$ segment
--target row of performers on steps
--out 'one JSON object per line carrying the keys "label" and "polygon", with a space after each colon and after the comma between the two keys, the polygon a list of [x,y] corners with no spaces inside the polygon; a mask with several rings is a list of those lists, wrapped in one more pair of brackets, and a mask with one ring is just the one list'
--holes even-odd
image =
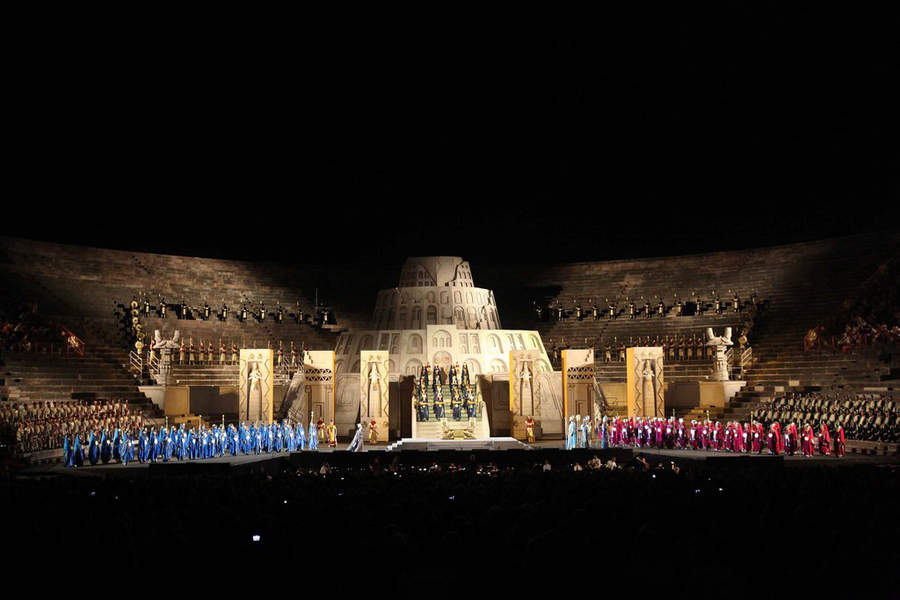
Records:
{"label": "row of performers on steps", "polygon": [[419,377],[414,379],[413,401],[419,421],[429,421],[429,404],[427,398],[427,389],[432,389],[433,407],[436,419],[444,419],[446,402],[443,396],[443,384],[449,384],[451,389],[451,397],[450,402],[454,420],[460,421],[463,407],[467,412],[467,417],[472,418],[475,413],[475,398],[470,388],[471,381],[467,363],[460,366],[459,362],[451,365],[448,369],[426,363],[421,372]]}
{"label": "row of performers on steps", "polygon": [[[205,321],[215,318],[221,321],[227,321],[230,314],[230,308],[223,302],[221,309],[215,310],[206,301],[200,309],[188,305],[183,298],[180,304],[175,305],[176,316],[180,319],[194,319],[198,317]],[[282,323],[289,314],[279,303],[274,311],[270,311],[261,300],[259,306],[255,309],[242,302],[241,307],[236,313],[236,318],[243,323],[251,319],[263,324],[271,314],[276,323]],[[148,296],[141,302],[134,296],[129,306],[133,316],[137,310],[145,317],[149,317],[153,311]],[[334,324],[335,320],[331,310],[323,305],[317,309],[316,319],[322,324]],[[162,297],[155,308],[156,317],[167,318],[170,305]],[[307,323],[310,315],[305,313],[298,302],[296,312],[292,313],[293,319],[297,324]]]}
{"label": "row of performers on steps", "polygon": [[715,357],[715,347],[707,346],[703,338],[694,334],[690,337],[684,336],[666,336],[662,338],[656,336],[653,340],[648,336],[635,342],[634,338],[629,338],[628,343],[618,342],[616,337],[613,343],[607,343],[604,347],[604,357],[606,362],[621,362],[626,360],[626,348],[638,346],[655,347],[662,347],[665,357],[670,360],[688,360],[711,359]]}
{"label": "row of performers on steps", "polygon": [[[551,310],[557,321],[566,321],[571,314],[576,320],[581,321],[588,317],[595,321],[604,318],[611,319],[617,319],[620,314],[627,314],[630,319],[634,319],[642,313],[647,319],[655,314],[662,318],[672,310],[676,316],[682,316],[686,303],[677,298],[672,305],[667,305],[663,299],[659,298],[654,306],[648,298],[643,304],[643,310],[633,301],[628,302],[621,312],[616,301],[609,302],[603,309],[594,302],[589,300],[591,307],[586,311],[577,300],[573,302],[575,306],[569,311],[557,301],[556,306],[552,309],[537,302],[533,302],[536,321],[544,321],[546,316],[550,315]],[[739,294],[734,294],[730,304],[713,292],[714,298],[709,305],[699,296],[694,296],[689,302],[693,304],[694,315],[700,315],[705,312],[708,306],[717,314],[722,314],[728,309],[735,313],[742,312],[744,307]],[[750,304],[754,307],[758,306],[759,301],[755,293],[751,295]]]}
{"label": "row of performers on steps", "polygon": [[[326,427],[321,419],[315,423],[311,421],[308,428],[299,423],[295,425],[286,420],[268,425],[263,423],[220,426],[215,424],[210,427],[201,424],[196,430],[192,427],[185,429],[183,424],[176,428],[143,428],[138,433],[125,429],[90,433],[86,442],[82,442],[79,434],[70,441],[68,434],[64,439],[63,458],[65,467],[81,466],[86,462],[92,465],[114,462],[125,464],[136,460],[140,462],[161,462],[215,458],[224,456],[253,455],[287,452],[318,450],[320,442],[334,449],[337,444],[337,429],[333,421]],[[377,439],[376,422],[369,424],[370,439]]]}
{"label": "row of performers on steps", "polygon": [[592,424],[590,417],[570,416],[566,433],[566,449],[624,447],[714,451],[794,456],[797,452],[808,457],[819,455],[844,457],[846,442],[843,428],[839,425],[832,435],[825,423],[816,430],[809,424],[799,427],[793,421],[783,428],[779,422],[773,422],[766,431],[762,423],[754,421],[750,423],[728,422],[723,426],[720,422],[692,420],[688,425],[683,419],[667,418],[612,418],[604,417],[598,425]]}
{"label": "row of performers on steps", "polygon": [[[443,386],[437,386],[433,388],[433,401],[429,403],[427,395],[427,387],[416,382],[412,398],[418,421],[425,422],[430,420],[429,405],[433,407],[435,418],[439,421],[444,419],[446,402],[443,396]],[[465,409],[467,419],[476,418],[476,402],[475,395],[468,384],[459,385],[454,383],[450,385],[451,397],[449,402],[452,412],[453,421],[462,421],[462,410]]]}
{"label": "row of performers on steps", "polygon": [[[652,339],[648,337],[635,339],[631,336],[627,342],[619,342],[615,337],[613,342],[603,345],[603,358],[605,362],[626,362],[626,348],[639,346],[650,347],[662,347],[664,355],[668,360],[698,360],[711,359],[715,357],[715,347],[706,345],[703,338],[699,338],[695,334],[690,337],[684,336],[667,336],[663,339],[658,336]],[[554,358],[558,363],[560,348],[549,339]],[[594,346],[586,339],[584,345],[592,347]],[[571,345],[564,341],[561,346],[566,347]]]}
{"label": "row of performers on steps", "polygon": [[[199,351],[195,346],[191,337],[187,343],[182,339],[177,354],[177,362],[182,365],[207,364],[234,365],[239,363],[239,346],[233,341],[230,348],[221,340],[217,349],[211,340],[206,346],[203,341],[199,341]],[[275,366],[281,366],[287,364],[298,367],[301,356],[306,352],[305,347],[299,349],[290,341],[290,352],[286,353],[282,342],[280,342],[275,357]],[[152,359],[157,351],[148,345],[148,359]],[[271,342],[267,342],[267,348],[271,350]]]}

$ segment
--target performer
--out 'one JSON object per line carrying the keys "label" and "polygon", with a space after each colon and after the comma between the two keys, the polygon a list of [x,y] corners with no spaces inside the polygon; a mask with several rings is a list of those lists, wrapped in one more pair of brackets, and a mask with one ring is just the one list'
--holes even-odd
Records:
{"label": "performer", "polygon": [[824,456],[830,456],[831,452],[831,437],[826,423],[823,423],[820,430],[818,438],[819,451]]}
{"label": "performer", "polygon": [[424,386],[420,385],[419,390],[419,404],[421,408],[422,414],[422,421],[426,422],[429,421],[429,407],[427,397],[427,392]]}
{"label": "performer", "polygon": [[575,417],[570,415],[567,431],[566,445],[566,449],[569,450],[576,448],[576,435],[577,437],[576,428]]}
{"label": "performer", "polygon": [[453,417],[454,421],[461,421],[461,410],[462,404],[457,387],[451,388],[452,392],[452,397],[451,402]]}
{"label": "performer", "polygon": [[349,452],[363,452],[363,434],[361,426],[361,423],[357,423],[357,428],[353,438],[350,443],[348,447]]}
{"label": "performer", "polygon": [[803,436],[801,444],[801,451],[803,456],[808,457],[814,456],[815,450],[812,426],[807,424],[804,428]]}
{"label": "performer", "polygon": [[231,364],[233,365],[238,363],[238,347],[235,341],[233,339],[232,344]]}
{"label": "performer", "polygon": [[314,419],[314,413],[311,413],[311,416],[308,429],[308,439],[307,441],[309,450],[318,450],[318,439],[319,435],[318,431],[318,427]]}
{"label": "performer", "polygon": [[471,419],[475,418],[476,414],[476,410],[475,397],[474,393],[467,387],[465,389],[465,406],[467,413],[467,418]]}
{"label": "performer", "polygon": [[223,322],[227,321],[228,315],[229,310],[223,299],[223,302],[221,310],[220,309],[219,319]]}
{"label": "performer", "polygon": [[204,306],[202,310],[202,318],[205,322],[209,320],[211,316],[212,310],[207,301],[205,301]]}
{"label": "performer", "polygon": [[441,420],[444,418],[444,403],[443,396],[442,387],[436,387],[434,398],[434,407],[435,415],[436,419]]}
{"label": "performer", "polygon": [[529,443],[535,443],[534,428],[534,421],[532,417],[528,416],[525,421],[526,437],[526,441]]}
{"label": "performer", "polygon": [[377,424],[375,420],[371,420],[369,424],[369,443],[377,443],[378,439],[378,433]]}
{"label": "performer", "polygon": [[844,457],[845,453],[845,446],[846,446],[843,426],[839,424],[836,430],[833,438],[834,448],[834,452],[836,457]]}

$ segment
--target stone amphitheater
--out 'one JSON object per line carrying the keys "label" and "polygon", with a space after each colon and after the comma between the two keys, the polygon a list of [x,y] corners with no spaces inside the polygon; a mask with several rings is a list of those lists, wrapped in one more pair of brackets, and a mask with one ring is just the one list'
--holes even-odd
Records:
{"label": "stone amphitheater", "polygon": [[[633,338],[703,335],[706,329],[740,328],[745,316],[726,310],[720,315],[709,309],[700,316],[600,319],[535,322],[531,301],[538,299],[571,307],[576,301],[587,308],[591,299],[604,308],[607,298],[633,299],[639,304],[660,295],[670,306],[675,296],[687,299],[698,293],[709,302],[713,290],[727,300],[735,293],[748,300],[753,294],[767,302],[767,309],[756,320],[749,343],[753,358],[742,367],[740,378],[747,383],[725,406],[677,407],[679,416],[698,416],[708,411],[713,418],[745,420],[753,406],[786,391],[819,391],[835,394],[867,393],[892,395],[900,385],[896,365],[880,361],[874,353],[804,352],[804,334],[839,311],[847,298],[900,250],[900,231],[772,247],[697,255],[555,265],[473,266],[480,285],[493,291],[504,329],[537,329],[548,349],[555,345],[577,348]],[[113,398],[125,399],[150,419],[160,417],[159,409],[139,389],[150,383],[147,373],[131,368],[131,343],[116,314],[116,307],[142,294],[178,302],[183,296],[196,306],[207,300],[214,309],[226,302],[234,312],[241,300],[310,311],[317,300],[332,307],[338,323],[322,326],[285,319],[285,323],[189,320],[149,318],[145,327],[169,335],[177,328],[185,338],[246,345],[291,344],[313,350],[333,350],[342,331],[366,328],[372,320],[371,304],[379,289],[393,286],[401,265],[348,265],[341,267],[257,263],[90,248],[0,237],[0,270],[4,305],[35,301],[41,314],[65,326],[84,341],[84,357],[35,352],[3,352],[0,396],[4,402]],[[668,382],[705,380],[712,367],[705,361],[672,361],[665,366]],[[234,378],[230,368],[215,366],[175,374],[185,385],[219,385]],[[625,381],[625,363],[604,362],[598,350],[594,373],[600,382]]]}

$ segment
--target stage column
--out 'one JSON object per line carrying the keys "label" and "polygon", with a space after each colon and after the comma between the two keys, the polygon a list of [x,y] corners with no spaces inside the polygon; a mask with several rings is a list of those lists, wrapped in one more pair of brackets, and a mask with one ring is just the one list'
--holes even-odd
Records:
{"label": "stage column", "polygon": [[590,416],[595,424],[602,418],[599,401],[596,397],[594,381],[594,349],[565,349],[562,357],[563,373],[563,388],[565,412],[563,421],[567,423],[570,416]]}
{"label": "stage column", "polygon": [[251,422],[262,421],[266,423],[271,423],[273,416],[273,394],[274,390],[273,351],[269,349],[240,349],[239,421]]}
{"label": "stage column", "polygon": [[535,425],[535,437],[539,439],[541,431],[541,388],[538,382],[539,366],[542,356],[540,350],[512,350],[509,354],[510,373],[509,378],[511,423],[510,424],[510,433],[512,437],[521,440],[527,439],[526,420],[529,416],[533,418]]}
{"label": "stage column", "polygon": [[635,347],[627,349],[626,356],[627,380],[627,400],[628,416],[645,417],[665,417],[664,384],[664,353],[662,347]]}
{"label": "stage column", "polygon": [[389,442],[390,423],[389,419],[390,401],[389,372],[389,351],[360,351],[360,416],[367,442],[372,441],[370,427],[372,421],[376,422],[377,443]]}

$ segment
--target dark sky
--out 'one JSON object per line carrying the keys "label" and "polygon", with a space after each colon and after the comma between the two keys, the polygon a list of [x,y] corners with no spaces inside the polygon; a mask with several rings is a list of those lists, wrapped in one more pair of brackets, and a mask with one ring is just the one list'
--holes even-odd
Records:
{"label": "dark sky", "polygon": [[2,234],[92,245],[274,261],[343,263],[378,256],[395,264],[407,255],[458,254],[480,263],[577,261],[743,248],[897,227],[900,212],[899,24],[891,3],[817,3],[801,8],[741,6],[696,7],[676,2],[653,8],[633,3],[507,3],[483,6],[455,3],[341,7],[327,12],[126,14],[24,15],[7,23],[12,34],[4,42],[4,159],[0,187],[4,208]]}

